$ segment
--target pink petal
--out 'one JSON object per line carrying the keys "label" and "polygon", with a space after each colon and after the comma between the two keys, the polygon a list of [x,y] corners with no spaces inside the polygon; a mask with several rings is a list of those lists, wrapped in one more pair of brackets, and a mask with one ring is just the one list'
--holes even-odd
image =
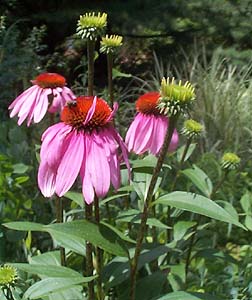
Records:
{"label": "pink petal", "polygon": [[153,130],[152,140],[149,150],[153,155],[157,155],[159,152],[164,142],[164,140],[166,133],[168,125],[168,120],[166,117],[162,116],[156,116],[155,119]]}
{"label": "pink petal", "polygon": [[92,106],[90,108],[88,112],[84,122],[83,125],[86,125],[91,119],[95,111],[97,101],[97,97],[95,96],[93,100]]}
{"label": "pink petal", "polygon": [[78,134],[77,132],[73,131],[68,135],[72,137],[66,146],[66,141],[64,141],[63,147],[67,148],[66,149],[64,154],[59,165],[56,180],[56,192],[58,196],[62,196],[70,189],[77,177],[81,167],[83,159],[84,153],[84,147],[83,138],[82,134]]}
{"label": "pink petal", "polygon": [[104,197],[107,193],[109,189],[110,185],[110,170],[107,159],[106,154],[106,148],[107,146],[105,142],[102,146],[98,145],[94,140],[99,138],[96,135],[95,139],[92,133],[89,140],[90,146],[90,150],[87,156],[86,161],[86,167],[91,177],[92,184],[94,188],[95,192],[98,197]]}
{"label": "pink petal", "polygon": [[173,133],[173,134],[169,147],[169,151],[172,152],[176,150],[178,146],[179,140],[179,136],[177,130],[175,129]]}
{"label": "pink petal", "polygon": [[8,109],[11,109],[17,106],[19,108],[15,108],[15,112],[14,115],[18,112],[20,107],[22,104],[30,94],[34,92],[35,89],[35,91],[40,87],[36,86],[33,86],[29,88],[22,93],[9,105]]}
{"label": "pink petal", "polygon": [[42,93],[41,94],[37,100],[37,102],[34,109],[34,123],[39,123],[45,115],[47,111],[49,102],[48,101],[48,95],[51,93],[50,89],[43,89]]}
{"label": "pink petal", "polygon": [[38,185],[42,193],[45,197],[50,197],[54,194],[55,190],[56,174],[57,170],[54,169],[49,167],[49,166],[46,162],[40,164],[38,172]]}
{"label": "pink petal", "polygon": [[138,113],[131,124],[127,132],[125,140],[127,147],[128,145],[128,150],[131,151],[134,149],[134,145],[136,137],[141,127],[142,114],[140,113]]}

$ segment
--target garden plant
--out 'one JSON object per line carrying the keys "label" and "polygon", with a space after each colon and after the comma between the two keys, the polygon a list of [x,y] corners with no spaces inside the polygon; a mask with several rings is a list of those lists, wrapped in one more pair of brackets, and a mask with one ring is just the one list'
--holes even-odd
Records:
{"label": "garden plant", "polygon": [[[31,82],[8,106],[11,121],[1,124],[0,167],[0,198],[2,224],[0,231],[0,300],[36,299],[47,300],[110,300],[147,300],[252,299],[252,247],[246,239],[252,229],[252,210],[251,175],[248,170],[251,166],[251,125],[238,135],[235,127],[251,117],[251,101],[246,100],[252,86],[249,82],[249,72],[233,69],[226,70],[221,57],[213,57],[212,62],[206,67],[196,57],[189,72],[171,65],[166,70],[156,56],[156,70],[151,77],[141,78],[121,72],[115,67],[115,60],[124,42],[123,36],[107,33],[107,13],[88,12],[81,15],[77,23],[75,38],[85,46],[86,65],[81,65],[82,80],[71,87],[64,76],[55,72],[33,70]],[[106,89],[98,90],[95,85],[96,61],[99,56],[106,56],[107,84]],[[130,95],[124,98],[118,77],[127,82]],[[243,245],[235,244],[238,236],[243,240]]]}

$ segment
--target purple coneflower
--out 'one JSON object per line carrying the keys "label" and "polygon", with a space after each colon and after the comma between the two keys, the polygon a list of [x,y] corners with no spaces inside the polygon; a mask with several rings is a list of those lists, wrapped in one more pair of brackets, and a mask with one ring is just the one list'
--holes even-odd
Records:
{"label": "purple coneflower", "polygon": [[89,204],[93,202],[95,194],[99,197],[103,197],[107,194],[111,182],[115,190],[119,188],[121,179],[120,175],[119,148],[129,170],[126,145],[111,123],[116,107],[113,112],[106,102],[102,99],[90,96],[80,96],[75,101],[69,102],[62,112],[61,118],[62,122],[49,127],[44,133],[42,137],[42,143],[40,155],[41,159],[38,174],[38,182],[40,190],[45,197],[50,197],[55,193],[59,196],[64,195],[71,188],[79,173],[82,183],[82,189],[85,202]]}
{"label": "purple coneflower", "polygon": [[[135,118],[131,124],[127,132],[126,137],[126,142],[129,151],[133,151],[137,154],[141,154],[148,151],[154,155],[157,155],[162,147],[169,123],[168,117],[161,114],[157,107],[158,100],[161,95],[157,92],[149,92],[139,97],[136,103],[136,108],[138,112]],[[169,148],[169,152],[175,151],[178,145],[179,137],[176,129],[175,128]]]}
{"label": "purple coneflower", "polygon": [[27,117],[27,126],[30,126],[31,122],[37,123],[40,122],[47,112],[54,113],[62,110],[65,105],[67,100],[72,100],[76,98],[76,97],[70,89],[66,87],[66,81],[64,77],[56,73],[45,73],[38,75],[33,81],[32,79],[33,86],[26,90],[21,94],[10,104],[9,109],[12,110],[10,114],[11,118],[18,114],[18,125],[21,125]]}

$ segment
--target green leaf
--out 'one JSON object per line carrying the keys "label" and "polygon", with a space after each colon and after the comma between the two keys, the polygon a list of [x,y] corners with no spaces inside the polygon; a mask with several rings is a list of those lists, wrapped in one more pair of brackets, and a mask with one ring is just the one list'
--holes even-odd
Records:
{"label": "green leaf", "polygon": [[[185,158],[184,157],[184,162],[188,160],[192,154],[195,149],[197,144],[196,143],[192,143],[192,145],[191,143],[187,151]],[[177,152],[177,158],[178,162],[180,162],[182,158],[183,152],[184,154],[184,150],[186,146],[187,145],[184,145],[178,149]]]}
{"label": "green leaf", "polygon": [[85,242],[88,241],[94,245],[99,247],[112,254],[120,256],[128,256],[128,253],[124,244],[123,240],[112,230],[106,226],[102,225],[102,224],[98,227],[97,225],[92,223],[85,220],[79,220],[70,222],[53,224],[47,225],[43,225],[38,223],[26,222],[14,222],[2,224],[8,228],[23,231],[41,231],[48,232],[60,245],[80,254],[85,256]]}
{"label": "green leaf", "polygon": [[251,232],[252,230],[252,217],[248,215],[245,217],[245,225]]}
{"label": "green leaf", "polygon": [[112,78],[114,79],[120,77],[122,77],[129,78],[133,76],[131,74],[123,73],[118,70],[114,68],[112,70]]}
{"label": "green leaf", "polygon": [[155,298],[151,300],[217,300],[219,299],[215,297],[217,296],[212,296],[207,294],[199,293],[188,293],[183,291],[179,291],[177,292],[173,292],[166,295],[159,297],[161,298]]}
{"label": "green leaf", "polygon": [[241,203],[241,205],[245,213],[251,213],[252,201],[252,193],[251,193],[247,191],[242,197],[240,201]]}
{"label": "green leaf", "polygon": [[[141,212],[138,210],[134,209],[130,209],[130,210],[120,212],[117,218],[116,219],[117,222],[124,222],[140,224],[141,222]],[[147,224],[148,226],[152,226],[160,228],[166,229],[170,228],[167,225],[162,223],[162,222],[155,218],[148,218],[147,220]]]}
{"label": "green leaf", "polygon": [[62,278],[79,278],[77,277],[83,278],[83,276],[79,273],[69,268],[64,267],[60,266],[47,264],[48,265],[42,264],[37,264],[17,263],[11,263],[11,265],[19,269],[28,273],[35,274],[39,276],[55,277]]}
{"label": "green leaf", "polygon": [[92,223],[85,220],[78,220],[70,222],[58,224],[53,224],[45,226],[47,232],[51,234],[58,242],[60,238],[60,240],[68,243],[72,243],[77,242],[80,244],[85,245],[85,240],[86,240],[110,253],[120,256],[127,256],[128,254],[123,243],[123,240],[113,231],[107,227],[101,224],[99,227],[95,224]]}
{"label": "green leaf", "polygon": [[42,281],[37,282],[33,285],[25,292],[24,297],[26,299],[37,299],[43,297],[44,297],[53,293],[66,290],[78,284],[85,283],[92,281],[97,276],[91,276],[93,277],[72,278],[47,278],[40,280]]}
{"label": "green leaf", "polygon": [[167,277],[168,280],[172,287],[173,291],[175,291],[182,290],[184,287],[186,279],[185,268],[185,264],[182,263],[178,265],[171,265],[170,267],[170,271]]}
{"label": "green leaf", "polygon": [[[130,162],[133,169],[137,169],[145,170],[151,168],[151,169],[155,167],[157,163],[157,157],[153,155],[149,154],[149,155],[145,157],[142,159],[131,160]],[[165,164],[162,166],[171,169],[171,167],[169,165]],[[152,170],[149,170],[147,173],[151,172],[152,175]],[[138,170],[139,173],[140,170]]]}
{"label": "green leaf", "polygon": [[17,163],[19,164],[14,164],[13,167],[13,173],[20,174],[22,174],[28,171],[29,167],[26,165],[22,163]]}
{"label": "green leaf", "polygon": [[196,222],[188,221],[178,221],[174,226],[174,240],[177,241],[181,240],[184,237],[188,230],[196,224]]}
{"label": "green leaf", "polygon": [[229,214],[233,216],[233,218],[237,220],[238,222],[239,220],[239,216],[236,210],[232,205],[232,204],[226,201],[220,200],[215,200],[215,202],[225,209]]}
{"label": "green leaf", "polygon": [[209,177],[199,168],[195,165],[193,165],[193,169],[188,169],[181,171],[181,172],[189,178],[193,183],[205,196],[210,197],[213,187],[212,188],[212,183]]}
{"label": "green leaf", "polygon": [[115,195],[105,198],[101,200],[100,201],[100,205],[102,205],[110,201],[121,198],[122,197],[128,196],[129,195],[128,191],[127,193],[118,193]]}
{"label": "green leaf", "polygon": [[166,194],[157,199],[153,204],[159,204],[168,205],[179,209],[188,211],[200,214],[214,219],[233,224],[246,230],[246,228],[231,215],[227,211],[210,199],[203,196],[197,194],[180,191],[176,191],[169,194]]}
{"label": "green leaf", "polygon": [[21,222],[12,222],[1,224],[4,226],[10,229],[21,231],[45,231],[44,226],[43,224],[31,222],[25,222],[19,221]]}
{"label": "green leaf", "polygon": [[134,243],[135,245],[136,241],[127,236],[122,232],[115,227],[113,227],[113,226],[102,221],[99,223],[107,227],[111,230],[113,231],[123,240],[130,243]]}
{"label": "green leaf", "polygon": [[64,193],[64,197],[65,197],[73,201],[78,204],[81,208],[84,208],[84,201],[82,193],[74,192],[69,191],[69,193],[68,191],[65,195]]}

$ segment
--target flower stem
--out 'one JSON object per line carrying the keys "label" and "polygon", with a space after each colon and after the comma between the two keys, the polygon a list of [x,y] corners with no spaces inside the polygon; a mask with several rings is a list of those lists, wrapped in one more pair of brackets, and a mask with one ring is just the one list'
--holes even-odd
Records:
{"label": "flower stem", "polygon": [[[95,41],[88,40],[87,43],[87,47],[88,69],[88,96],[93,96],[94,90],[94,59]],[[90,242],[86,241],[86,276],[92,276],[94,267],[93,266],[93,261],[92,250],[93,246]],[[85,203],[85,217],[87,221],[91,221],[92,219],[92,204],[88,205],[89,204]],[[94,295],[94,284],[91,280],[88,284],[88,300],[92,300],[95,298]]]}
{"label": "flower stem", "polygon": [[[197,222],[193,227],[193,229],[192,227],[193,233],[190,239],[189,244],[188,251],[186,259],[185,269],[186,279],[187,277],[187,276],[191,259],[191,255],[193,247],[195,240],[198,227],[202,216],[200,215]],[[216,185],[214,189],[213,189],[209,198],[212,199],[225,180],[228,173],[228,169],[227,171],[226,169],[218,183]]]}
{"label": "flower stem", "polygon": [[[96,247],[96,269],[98,277],[97,280],[97,284],[98,300],[102,300],[104,299],[102,285],[101,273],[102,267],[102,249],[101,249],[98,247]],[[100,222],[99,201],[99,200],[97,196],[95,195],[94,203],[95,211],[95,219],[98,226]]]}
{"label": "flower stem", "polygon": [[93,96],[94,90],[94,55],[95,45],[95,41],[88,40],[87,43],[87,49],[88,67],[88,94],[89,96]]}
{"label": "flower stem", "polygon": [[[61,198],[57,196],[56,197],[55,201],[56,205],[56,219],[57,223],[63,223],[63,205],[62,198]],[[61,265],[63,266],[67,265],[66,264],[65,249],[62,247],[60,247],[60,255]]]}
{"label": "flower stem", "polygon": [[108,78],[108,90],[110,102],[111,109],[113,106],[114,102],[113,85],[112,74],[113,64],[113,60],[112,53],[108,53],[107,56],[107,62]]}
{"label": "flower stem", "polygon": [[[92,245],[90,242],[86,241],[86,269],[85,276],[92,276],[93,274],[93,264],[92,249]],[[92,219],[92,204],[88,205],[89,204],[85,203],[85,216],[86,220],[91,221]],[[93,281],[90,281],[88,284],[88,300],[93,300],[94,298],[94,285]]]}
{"label": "flower stem", "polygon": [[[192,137],[187,139],[185,147],[181,158],[179,162],[179,166],[175,176],[171,187],[171,191],[174,191],[176,186],[177,181],[179,176],[179,171],[180,171],[182,167],[187,153],[189,148],[192,141]],[[172,227],[173,225],[173,223],[171,217],[171,208],[172,207],[168,206],[167,213],[167,226]],[[167,229],[166,240],[167,238],[167,243],[171,242],[172,237],[172,233],[171,229]],[[166,258],[168,264],[170,260],[170,252],[168,252]]]}
{"label": "flower stem", "polygon": [[142,245],[143,240],[146,229],[146,225],[148,217],[149,208],[151,204],[156,183],[161,169],[164,161],[167,154],[168,149],[179,114],[171,117],[170,120],[169,127],[166,134],[163,145],[160,151],[156,166],[155,166],[149,187],[144,205],[143,214],[142,212],[140,227],[137,238],[136,246],[134,256],[131,261],[131,268],[130,281],[131,281],[130,298],[131,300],[135,300],[136,282],[137,269],[139,256],[141,251]]}

